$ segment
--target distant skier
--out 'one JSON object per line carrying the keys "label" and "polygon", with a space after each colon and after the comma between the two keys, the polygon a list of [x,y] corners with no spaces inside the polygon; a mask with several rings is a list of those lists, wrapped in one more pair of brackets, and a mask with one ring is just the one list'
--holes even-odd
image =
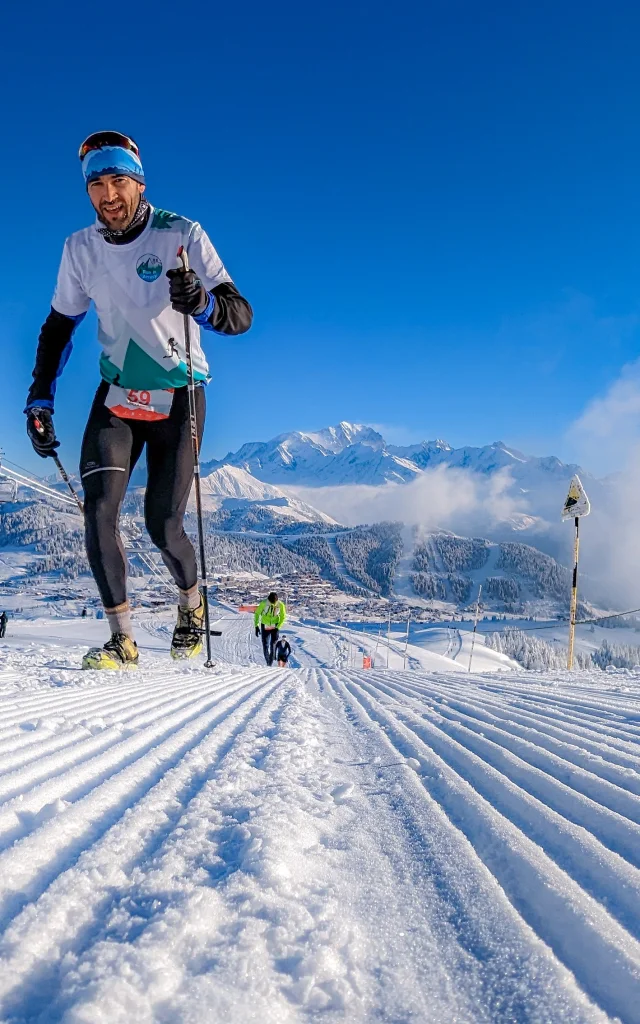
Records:
{"label": "distant skier", "polygon": [[84,606],[81,613],[81,617],[84,618],[88,617],[87,616],[87,608],[85,607]]}
{"label": "distant skier", "polygon": [[7,624],[8,618],[6,611],[3,610],[0,616],[0,639],[5,637],[6,633]]}
{"label": "distant skier", "polygon": [[286,608],[284,602],[280,601],[276,592],[271,592],[266,600],[261,601],[254,614],[255,637],[261,636],[264,656],[267,665],[272,666],[280,629],[286,620]]}
{"label": "distant skier", "polygon": [[286,667],[289,658],[291,654],[291,647],[286,637],[282,633],[279,637],[275,647],[275,658],[277,661],[279,667]]}
{"label": "distant skier", "polygon": [[[98,315],[102,380],[93,402],[82,445],[80,471],[84,489],[86,551],[109,622],[111,637],[103,647],[90,650],[83,660],[83,668],[123,668],[138,662],[126,587],[126,558],[118,528],[119,512],[129,479],[146,444],[148,476],[145,504],[146,526],[178,588],[178,614],[170,651],[174,658],[191,658],[201,650],[204,607],[199,590],[195,555],[182,523],[194,477],[189,415],[183,315],[192,316],[192,344],[198,426],[203,433],[208,365],[200,342],[200,328],[226,335],[243,334],[252,324],[252,309],[236,288],[200,224],[151,206],[144,196],[145,178],[136,142],[117,132],[97,132],[85,140],[79,152],[86,189],[98,218],[93,225],[71,235],[65,243],[52,307],[40,333],[33,378],[26,405],[27,430],[35,451],[43,458],[52,455],[59,444],[52,421],[56,382],[70,354],[72,335],[93,301]],[[178,247],[184,246],[192,270],[176,269]],[[163,363],[168,351],[177,363]]]}

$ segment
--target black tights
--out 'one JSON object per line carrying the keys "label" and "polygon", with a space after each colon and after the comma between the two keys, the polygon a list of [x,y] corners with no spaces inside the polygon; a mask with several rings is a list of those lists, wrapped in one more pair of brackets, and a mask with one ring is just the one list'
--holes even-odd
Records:
{"label": "black tights", "polygon": [[[126,602],[126,557],[118,529],[119,514],[129,479],[145,445],[148,473],[144,510],[146,526],[152,542],[159,548],[163,560],[180,590],[188,590],[197,583],[197,567],[193,547],[184,530],[183,520],[193,480],[193,461],[187,387],[176,389],[169,418],[156,421],[120,419],[103,404],[109,387],[102,382],[96,394],[83,439],[80,467],[84,493],[86,549],[90,565],[105,608],[114,608]],[[199,435],[201,441],[205,414],[204,387],[197,387],[195,392]]]}
{"label": "black tights", "polygon": [[266,629],[264,625],[261,626],[261,633],[264,657],[267,665],[271,666],[274,660],[275,650],[279,634],[278,628]]}

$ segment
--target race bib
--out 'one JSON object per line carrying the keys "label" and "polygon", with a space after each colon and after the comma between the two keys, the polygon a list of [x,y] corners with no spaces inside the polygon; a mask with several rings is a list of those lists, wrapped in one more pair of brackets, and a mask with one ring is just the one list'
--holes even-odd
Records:
{"label": "race bib", "polygon": [[122,388],[116,385],[111,385],[105,400],[105,404],[109,411],[120,418],[153,421],[167,419],[170,413],[174,394],[174,389],[139,390]]}

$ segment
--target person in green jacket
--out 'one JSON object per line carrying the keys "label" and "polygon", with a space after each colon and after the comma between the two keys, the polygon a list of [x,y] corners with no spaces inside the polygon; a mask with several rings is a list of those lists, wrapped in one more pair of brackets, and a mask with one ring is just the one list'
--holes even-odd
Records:
{"label": "person in green jacket", "polygon": [[277,593],[271,592],[266,600],[261,601],[257,607],[254,616],[254,624],[256,638],[261,635],[264,655],[266,663],[269,667],[273,664],[275,653],[275,648],[279,635],[279,631],[286,619],[286,608],[284,603],[278,599]]}

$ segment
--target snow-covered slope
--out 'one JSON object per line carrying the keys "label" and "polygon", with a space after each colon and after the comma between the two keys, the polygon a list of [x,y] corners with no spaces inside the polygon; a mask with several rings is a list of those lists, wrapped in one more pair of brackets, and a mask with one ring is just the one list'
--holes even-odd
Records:
{"label": "snow-covered slope", "polygon": [[285,493],[278,488],[261,481],[242,468],[230,465],[223,465],[213,471],[202,475],[202,493],[220,498],[227,498],[257,500],[286,497]]}
{"label": "snow-covered slope", "polygon": [[212,513],[209,522],[214,529],[243,532],[278,533],[285,532],[289,533],[303,528],[313,531],[319,531],[336,528],[337,524],[335,520],[304,502],[297,499],[282,497],[249,502],[243,499],[225,499],[218,501],[203,497],[203,506]]}
{"label": "snow-covered slope", "polygon": [[515,674],[487,677],[439,672],[354,671],[322,665],[322,645],[316,647],[316,667],[283,671],[224,663],[212,671],[170,664],[163,634],[149,635],[138,672],[98,676],[72,670],[91,624],[78,622],[55,634],[36,625],[0,647],[0,1020],[83,1024],[177,1021],[274,1024],[402,1022],[457,1024],[637,1024],[640,1001],[640,742],[638,676]]}
{"label": "snow-covered slope", "polygon": [[[554,614],[567,615],[571,581],[570,571],[550,556],[529,545],[515,541],[495,543],[482,538],[460,537],[448,531],[433,531],[418,537],[411,557],[402,559],[397,566],[397,591],[405,597],[415,593],[428,600],[433,599],[469,606],[477,599],[481,585],[483,609],[550,615]],[[593,585],[591,581],[581,596],[592,597]]]}
{"label": "snow-covered slope", "polygon": [[[202,477],[203,508],[213,514],[211,524],[226,530],[268,532],[278,533],[295,529],[296,525],[324,529],[338,525],[334,519],[301,500],[289,496],[278,488],[257,479],[244,469],[236,466],[222,465]],[[193,507],[196,498],[192,495],[191,502]]]}
{"label": "snow-covered slope", "polygon": [[414,627],[410,635],[410,642],[406,643],[405,624],[399,628],[394,624],[389,636],[374,628],[365,633],[345,624],[319,623],[317,629],[325,636],[333,638],[339,637],[351,645],[358,647],[358,658],[351,662],[360,666],[360,651],[370,657],[374,667],[400,670],[410,668],[432,672],[468,672],[470,646],[473,641],[473,666],[476,672],[507,672],[522,669],[518,663],[505,655],[485,646],[484,638],[478,635],[474,638],[471,631],[445,626]]}

